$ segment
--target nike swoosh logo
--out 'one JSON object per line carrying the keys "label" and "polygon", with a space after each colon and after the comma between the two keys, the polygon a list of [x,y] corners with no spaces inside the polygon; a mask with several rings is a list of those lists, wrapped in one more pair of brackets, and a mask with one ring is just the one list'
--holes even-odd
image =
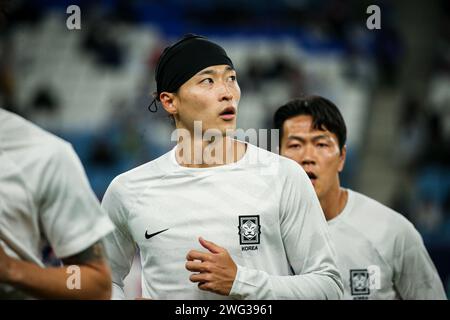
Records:
{"label": "nike swoosh logo", "polygon": [[147,231],[146,230],[145,237],[147,239],[149,239],[159,234],[168,230],[169,230],[168,228],[163,230],[150,234],[149,235]]}

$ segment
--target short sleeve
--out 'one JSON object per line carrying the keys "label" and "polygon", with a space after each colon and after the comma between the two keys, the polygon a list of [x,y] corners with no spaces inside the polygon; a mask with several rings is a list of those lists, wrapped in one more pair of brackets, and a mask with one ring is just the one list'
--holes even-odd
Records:
{"label": "short sleeve", "polygon": [[54,143],[50,151],[50,156],[41,171],[41,191],[38,199],[39,217],[46,236],[56,255],[60,258],[65,258],[79,253],[101,239],[115,228],[106,214],[101,208],[98,200],[92,190],[80,161],[70,144],[66,143]]}

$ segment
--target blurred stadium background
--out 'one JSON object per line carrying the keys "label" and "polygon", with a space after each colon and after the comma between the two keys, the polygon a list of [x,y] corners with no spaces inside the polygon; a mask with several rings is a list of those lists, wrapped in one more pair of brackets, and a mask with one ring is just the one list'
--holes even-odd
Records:
{"label": "blurred stadium background", "polygon": [[[117,174],[157,157],[170,149],[171,122],[161,109],[154,115],[146,109],[155,90],[154,69],[158,56],[166,45],[188,32],[205,35],[223,45],[233,59],[242,91],[238,122],[240,128],[271,128],[272,114],[278,106],[301,93],[320,94],[334,101],[340,107],[348,126],[348,157],[342,184],[368,195],[404,214],[420,231],[450,297],[450,3],[446,1],[285,0],[155,1],[132,0],[70,1],[18,1],[0,1],[7,18],[2,19],[0,33],[0,105],[21,115],[72,143],[84,165],[93,189],[100,200],[111,181]],[[366,9],[372,3],[381,7],[381,30],[368,30]],[[68,30],[66,8],[74,3],[81,8],[81,30]],[[137,263],[128,279],[128,296],[139,296],[139,267]]]}

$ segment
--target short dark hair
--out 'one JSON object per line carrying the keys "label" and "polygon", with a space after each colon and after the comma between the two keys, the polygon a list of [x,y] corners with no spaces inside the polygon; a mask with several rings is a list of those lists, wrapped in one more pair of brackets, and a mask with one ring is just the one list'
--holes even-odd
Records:
{"label": "short dark hair", "polygon": [[327,130],[333,133],[337,136],[340,150],[343,148],[346,142],[346,137],[347,131],[345,122],[339,110],[335,104],[323,97],[315,95],[305,95],[292,100],[278,108],[274,115],[274,125],[276,129],[280,130],[280,147],[283,134],[283,125],[285,121],[296,116],[303,115],[307,115],[312,117],[313,128],[320,130]]}

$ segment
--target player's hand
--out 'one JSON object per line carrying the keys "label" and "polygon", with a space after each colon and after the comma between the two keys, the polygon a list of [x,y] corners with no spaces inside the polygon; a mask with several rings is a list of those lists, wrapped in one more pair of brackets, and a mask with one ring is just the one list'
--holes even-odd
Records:
{"label": "player's hand", "polygon": [[187,255],[186,269],[195,273],[190,276],[190,281],[198,284],[199,289],[216,293],[222,295],[229,295],[230,292],[237,273],[237,267],[226,249],[215,244],[200,237],[199,240],[200,244],[210,252],[206,253],[195,250],[191,250]]}
{"label": "player's hand", "polygon": [[0,244],[0,283],[4,283],[8,282],[9,278],[9,273],[11,269],[11,257],[8,256],[4,251],[2,246]]}

